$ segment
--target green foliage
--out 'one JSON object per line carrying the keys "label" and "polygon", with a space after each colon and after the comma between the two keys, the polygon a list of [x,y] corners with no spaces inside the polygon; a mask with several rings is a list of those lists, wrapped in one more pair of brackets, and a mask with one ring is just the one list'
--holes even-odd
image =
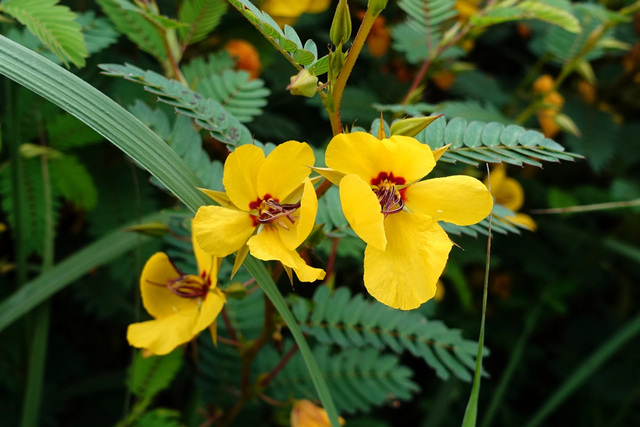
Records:
{"label": "green foliage", "polygon": [[439,378],[446,379],[452,374],[465,381],[471,381],[471,372],[475,367],[476,342],[463,339],[460,330],[447,328],[442,322],[428,319],[419,313],[395,310],[375,301],[366,301],[360,293],[352,297],[348,288],[340,287],[331,295],[327,286],[319,286],[313,297],[313,308],[305,299],[295,298],[293,304],[293,311],[301,325],[302,330],[324,344],[335,344],[345,349],[352,347],[358,348],[370,346],[378,350],[388,348],[397,353],[407,350],[416,357],[420,357],[435,370]]}
{"label": "green foliage", "polygon": [[175,150],[185,161],[202,181],[205,187],[209,189],[222,190],[222,177],[223,167],[221,161],[211,161],[208,154],[202,147],[202,137],[193,127],[190,119],[183,115],[177,116],[172,125],[166,114],[161,110],[157,109],[153,110],[138,100],[128,109],[153,130]]}
{"label": "green foliage", "polygon": [[36,36],[66,65],[68,61],[79,67],[83,67],[89,54],[81,29],[80,24],[75,21],[76,15],[68,7],[57,4],[58,0],[5,0],[0,5],[3,10],[23,24]]}
{"label": "green foliage", "polygon": [[434,54],[435,48],[442,38],[444,23],[457,16],[457,12],[454,7],[456,2],[452,0],[400,0],[397,5],[409,15],[404,22],[394,27],[393,32],[394,48],[399,51],[405,53],[407,60],[412,63],[419,63]]}
{"label": "green foliage", "polygon": [[46,120],[45,124],[49,145],[56,150],[64,151],[104,141],[104,138],[92,129],[88,127],[76,118],[66,113],[62,113],[54,116]]}
{"label": "green foliage", "polygon": [[92,178],[85,166],[79,161],[77,157],[70,155],[65,155],[51,161],[50,166],[50,170],[52,182],[61,196],[70,201],[72,201],[79,207],[86,210],[91,210],[96,207],[98,196],[96,188]]}
{"label": "green foliage", "polygon": [[159,96],[159,100],[175,107],[176,112],[193,118],[198,126],[210,131],[215,138],[229,145],[239,145],[254,142],[248,129],[243,125],[217,101],[209,98],[205,98],[199,94],[189,89],[177,81],[168,79],[152,71],[145,71],[132,65],[102,64],[100,66],[107,75],[124,77],[128,80],[145,85],[145,89]]}
{"label": "green foliage", "polygon": [[433,149],[435,149],[451,144],[448,150],[442,155],[441,160],[447,162],[460,162],[472,165],[477,165],[481,162],[498,163],[504,162],[520,166],[524,164],[541,167],[541,161],[558,162],[562,160],[571,161],[582,156],[576,154],[565,152],[564,147],[552,140],[544,137],[542,133],[532,130],[527,130],[517,125],[506,125],[496,122],[487,123],[479,121],[472,121],[468,123],[465,119],[457,117],[447,122],[445,118],[441,117],[433,122],[422,132],[415,137],[420,141],[426,143]]}
{"label": "green foliage", "polygon": [[77,20],[82,27],[89,55],[102,51],[116,42],[119,34],[112,26],[106,18],[97,18],[92,10],[79,15]]}
{"label": "green foliage", "polygon": [[[6,166],[0,170],[0,195],[2,199],[2,208],[6,215],[11,230],[15,230],[16,224],[14,205],[16,197],[23,198],[23,205],[26,209],[26,214],[23,218],[27,238],[25,242],[25,251],[29,254],[42,254],[45,236],[45,224],[46,206],[45,187],[40,156],[35,158],[23,159],[19,162],[20,170],[25,182],[26,193],[16,195],[13,191],[11,172],[12,165]],[[51,187],[52,192],[51,199],[54,204],[53,209],[53,223],[58,219],[58,205],[55,188]]]}
{"label": "green foliage", "polygon": [[301,66],[305,66],[314,75],[321,75],[328,71],[328,57],[326,56],[318,59],[317,46],[313,40],[307,40],[304,45],[296,31],[290,25],[285,25],[283,31],[280,27],[267,13],[261,11],[248,0],[229,0],[229,3],[244,15],[263,35],[280,48],[281,52],[292,62]]}
{"label": "green foliage", "polygon": [[227,2],[224,0],[184,0],[181,5],[178,14],[178,18],[180,22],[189,26],[179,28],[179,34],[183,45],[186,46],[203,40],[209,32],[216,28],[227,9]]}
{"label": "green foliage", "polygon": [[153,399],[160,391],[167,389],[182,366],[183,358],[182,351],[178,349],[164,356],[155,356],[143,357],[142,352],[137,351],[130,369],[128,384],[129,390],[137,397],[141,399]]}
{"label": "green foliage", "polygon": [[[411,378],[413,371],[402,365],[397,357],[387,354],[381,354],[376,348],[348,348],[333,354],[328,346],[316,345],[313,349],[314,356],[326,377],[330,390],[341,412],[352,413],[361,411],[365,412],[376,406],[390,403],[396,399],[408,401],[420,388]],[[283,401],[291,398],[317,400],[312,384],[300,355],[297,352],[264,392],[271,397]],[[273,349],[267,348],[263,357],[263,369],[267,371],[274,367],[280,357]],[[285,350],[291,345],[285,345]]]}
{"label": "green foliage", "polygon": [[242,122],[250,122],[256,116],[263,114],[262,108],[267,104],[266,98],[270,93],[269,89],[264,87],[264,81],[260,79],[250,79],[249,73],[242,70],[238,71],[232,70],[233,63],[227,52],[218,52],[210,55],[207,59],[199,58],[189,63],[183,70],[185,77],[191,86],[202,96],[216,100],[224,106],[226,110]]}
{"label": "green foliage", "polygon": [[581,28],[577,18],[569,12],[558,7],[539,1],[526,0],[513,5],[509,2],[498,3],[496,6],[488,8],[487,13],[470,16],[471,22],[475,25],[482,27],[510,21],[515,21],[531,19],[535,19],[555,25],[570,33],[576,34],[581,32]]}
{"label": "green foliage", "polygon": [[118,30],[125,35],[142,50],[152,55],[161,61],[166,59],[166,52],[164,48],[162,37],[152,23],[147,20],[137,12],[123,9],[117,0],[97,0],[97,2],[108,17]]}
{"label": "green foliage", "polygon": [[179,427],[183,424],[180,423],[180,412],[173,410],[164,409],[160,408],[161,409],[155,409],[144,414],[135,420],[134,427]]}

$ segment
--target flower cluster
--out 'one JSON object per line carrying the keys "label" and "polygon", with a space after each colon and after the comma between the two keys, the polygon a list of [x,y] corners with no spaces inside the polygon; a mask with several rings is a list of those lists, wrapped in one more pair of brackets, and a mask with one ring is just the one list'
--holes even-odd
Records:
{"label": "flower cluster", "polygon": [[556,121],[556,119],[565,102],[564,98],[557,90],[553,90],[554,84],[554,79],[549,75],[546,74],[539,77],[533,84],[533,91],[539,94],[543,95],[543,107],[537,113],[538,120],[542,131],[546,137],[553,138],[561,130]]}
{"label": "flower cluster", "polygon": [[279,261],[291,278],[294,273],[300,281],[311,282],[325,278],[325,271],[309,266],[297,250],[312,232],[318,207],[316,192],[309,176],[314,169],[339,188],[342,210],[355,233],[367,243],[364,258],[364,284],[371,295],[388,306],[405,310],[415,308],[435,296],[438,280],[446,264],[452,243],[438,222],[444,221],[459,225],[474,224],[486,217],[492,209],[493,198],[483,183],[469,176],[454,176],[422,180],[434,167],[442,149],[434,152],[426,145],[408,136],[395,136],[381,140],[367,133],[358,132],[336,135],[328,145],[325,157],[328,168],[314,168],[315,159],[312,148],[305,143],[289,141],[277,146],[266,158],[262,149],[252,145],[239,146],[226,160],[223,176],[225,192],[201,190],[219,204],[200,207],[193,221],[193,244],[199,268],[197,275],[184,275],[173,265],[165,254],[157,253],[147,263],[141,276],[141,287],[145,308],[156,320],[130,325],[128,337],[132,345],[149,349],[152,353],[163,354],[187,341],[214,322],[225,301],[224,295],[215,285],[218,259],[237,252],[234,273],[249,253],[258,259]]}

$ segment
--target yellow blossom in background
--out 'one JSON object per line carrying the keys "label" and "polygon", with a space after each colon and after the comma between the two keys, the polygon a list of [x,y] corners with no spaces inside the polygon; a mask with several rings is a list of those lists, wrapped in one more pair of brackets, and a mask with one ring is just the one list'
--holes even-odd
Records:
{"label": "yellow blossom in background", "polygon": [[444,298],[446,293],[443,282],[440,280],[438,280],[436,286],[436,292],[434,296],[434,300],[437,302],[441,302]]}
{"label": "yellow blossom in background", "polygon": [[[377,58],[381,57],[387,53],[391,44],[391,35],[386,23],[386,18],[380,14],[375,20],[366,41],[367,47],[371,55]],[[360,20],[364,19],[365,11],[360,11],[357,15]]]}
{"label": "yellow blossom in background", "polygon": [[416,308],[436,294],[436,284],[446,264],[452,243],[437,221],[445,221],[460,225],[469,225],[479,222],[490,213],[494,200],[480,180],[467,176],[455,176],[419,181],[434,168],[436,160],[429,146],[409,137],[397,135],[380,140],[367,133],[358,132],[349,134],[339,134],[332,139],[326,151],[326,164],[330,169],[318,171],[339,186],[342,209],[354,232],[367,243],[364,261],[364,284],[370,294],[379,301],[391,307],[407,310]]}
{"label": "yellow blossom in background", "polygon": [[239,267],[248,250],[254,257],[263,260],[279,260],[289,272],[293,269],[301,282],[311,282],[324,278],[325,271],[310,267],[295,250],[309,236],[314,224],[318,204],[315,191],[309,177],[315,158],[310,146],[296,141],[288,141],[276,147],[266,158],[261,148],[251,145],[242,145],[229,155],[224,165],[223,182],[226,193],[207,190],[202,190],[222,206],[204,206],[199,209],[193,221],[194,232],[201,247],[209,254],[222,257],[238,251],[235,268]]}
{"label": "yellow blossom in background", "polygon": [[261,72],[261,64],[259,54],[255,47],[251,44],[243,40],[237,39],[232,39],[225,45],[225,49],[234,60],[236,60],[236,68],[249,72],[251,79],[257,78]]}
{"label": "yellow blossom in background", "polygon": [[140,279],[140,285],[143,305],[154,320],[133,324],[128,327],[127,336],[130,345],[143,349],[148,353],[159,355],[168,354],[178,346],[191,340],[201,332],[213,324],[212,334],[215,334],[215,321],[227,299],[217,286],[218,259],[203,252],[192,236],[194,252],[198,268],[197,274],[191,275],[180,272],[165,253],[159,252],[153,255],[145,264]]}
{"label": "yellow blossom in background", "polygon": [[541,75],[533,84],[533,91],[543,95],[543,106],[537,113],[538,120],[542,131],[547,138],[552,138],[556,136],[560,129],[555,120],[555,119],[565,102],[564,98],[557,91],[553,90],[554,82],[553,78],[549,75]]}
{"label": "yellow blossom in background", "polygon": [[264,0],[261,6],[262,10],[268,14],[282,27],[285,25],[293,25],[303,13],[309,13],[311,14],[320,13],[328,9],[329,5],[331,4],[331,0]]}
{"label": "yellow blossom in background", "polygon": [[[331,423],[325,410],[307,399],[295,400],[291,413],[290,418],[291,427],[330,427]],[[338,418],[341,425],[345,425],[345,420],[341,417]]]}
{"label": "yellow blossom in background", "polygon": [[[496,203],[505,207],[515,213],[515,216],[504,218],[514,224],[523,226],[532,231],[536,231],[537,225],[533,219],[528,215],[516,212],[522,207],[524,200],[524,191],[521,185],[515,179],[511,178],[506,175],[506,167],[502,164],[498,164],[493,167],[491,171],[491,192],[494,197]],[[485,180],[485,185],[488,185],[488,180]]]}
{"label": "yellow blossom in background", "polygon": [[458,12],[458,16],[461,21],[468,21],[470,17],[476,13],[478,5],[480,4],[480,0],[457,0],[455,4],[455,8]]}

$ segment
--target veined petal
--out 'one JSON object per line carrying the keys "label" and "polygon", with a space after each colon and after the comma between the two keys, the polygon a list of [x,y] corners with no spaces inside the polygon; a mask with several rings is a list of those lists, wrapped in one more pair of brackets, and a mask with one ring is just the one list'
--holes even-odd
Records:
{"label": "veined petal", "polygon": [[212,279],[212,285],[215,286],[217,282],[217,275],[219,264],[219,259],[216,257],[204,251],[200,246],[196,239],[195,234],[192,229],[192,244],[195,257],[197,262],[198,270],[198,275],[202,276],[203,272]]}
{"label": "veined petal", "polygon": [[371,183],[372,179],[378,176],[380,172],[392,172],[388,169],[390,166],[390,154],[382,142],[370,134],[363,132],[356,132],[348,134],[339,134],[333,137],[327,148],[325,155],[325,161],[328,167],[344,174],[356,174],[367,183]]}
{"label": "veined petal", "polygon": [[198,315],[194,324],[193,323],[192,332],[193,336],[195,336],[208,327],[214,322],[226,302],[226,298],[223,292],[218,287],[211,287],[205,298],[201,302],[198,308]]}
{"label": "veined petal", "polygon": [[247,144],[236,148],[227,158],[224,167],[223,178],[223,182],[227,195],[237,208],[242,210],[249,211],[249,204],[258,199],[257,184],[258,174],[261,167],[265,160],[264,153],[259,147]]}
{"label": "veined petal", "polygon": [[383,251],[387,242],[385,237],[384,220],[384,216],[381,211],[381,206],[375,194],[372,190],[369,184],[364,181],[357,175],[353,174],[344,177],[341,182],[340,187],[340,197],[343,213],[354,231],[360,238],[370,245]]}
{"label": "veined petal", "polygon": [[166,286],[169,281],[179,278],[181,274],[176,268],[165,253],[159,252],[151,256],[144,266],[140,279],[140,286],[143,304],[148,313],[155,318],[164,317],[172,314],[177,310],[189,309],[191,301],[176,295]]}
{"label": "veined petal", "polygon": [[312,166],[314,165],[315,159],[312,148],[307,144],[296,141],[288,141],[278,146],[268,155],[259,172],[257,179],[257,190],[260,197],[268,194],[282,202],[290,194],[310,175]]}
{"label": "veined petal", "polygon": [[202,192],[215,201],[220,205],[224,207],[234,209],[238,209],[231,201],[226,193],[224,192],[201,188],[197,188]]}
{"label": "veined petal", "polygon": [[368,245],[365,251],[364,266],[364,284],[370,294],[379,301],[391,307],[406,310],[416,308],[434,296],[436,291],[436,284],[446,264],[452,244],[447,235],[438,224],[429,217],[423,214],[402,212],[387,216],[384,222],[388,240],[386,250],[382,251]]}
{"label": "veined petal", "polygon": [[435,164],[434,154],[429,146],[421,143],[415,139],[410,137],[399,135],[395,135],[387,139],[383,139],[382,142],[389,151],[391,164],[387,172],[393,172],[396,177],[403,177],[407,183],[411,183],[420,180],[430,172],[434,168]]}
{"label": "veined petal", "polygon": [[240,211],[216,206],[204,206],[199,208],[193,221],[193,231],[200,246],[204,251],[214,256],[223,257],[228,255],[240,249],[254,232],[255,228],[251,215],[247,212]]}
{"label": "veined petal", "polygon": [[134,347],[147,349],[152,353],[156,355],[164,355],[169,353],[178,346],[191,340],[194,336],[192,331],[198,313],[196,305],[191,310],[184,312],[176,312],[171,315],[158,319],[129,325],[127,332],[127,339],[130,345]]}
{"label": "veined petal", "polygon": [[299,280],[303,282],[311,282],[325,278],[325,272],[321,269],[310,267],[297,252],[286,248],[281,240],[277,231],[270,227],[266,227],[263,231],[258,234],[251,237],[248,243],[250,249],[250,253],[255,257],[264,261],[273,260],[278,260],[285,266],[292,268],[296,273]]}
{"label": "veined petal", "polygon": [[416,183],[406,188],[404,195],[405,205],[410,211],[422,213],[430,216],[437,221],[445,221],[460,225],[469,225],[477,223],[489,215],[493,205],[493,199],[485,186],[478,180],[472,177],[459,175],[441,178],[430,179]]}
{"label": "veined petal", "polygon": [[309,179],[307,178],[304,183],[304,188],[302,196],[300,200],[300,208],[293,214],[299,218],[292,224],[287,218],[282,218],[282,222],[286,224],[288,228],[287,230],[279,224],[273,223],[277,229],[284,246],[289,250],[295,250],[308,236],[313,228],[318,207],[318,202],[314,188]]}

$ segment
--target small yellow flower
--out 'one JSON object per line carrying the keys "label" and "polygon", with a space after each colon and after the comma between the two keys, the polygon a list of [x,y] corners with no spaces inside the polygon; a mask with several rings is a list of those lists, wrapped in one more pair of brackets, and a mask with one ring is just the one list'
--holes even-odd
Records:
{"label": "small yellow flower", "polygon": [[[523,226],[532,231],[536,231],[537,225],[533,219],[528,215],[516,212],[522,207],[524,200],[524,191],[521,185],[515,179],[511,178],[506,175],[506,167],[502,164],[498,164],[491,169],[491,192],[494,197],[496,203],[505,207],[516,214],[512,217],[506,217],[505,219],[514,224]],[[489,182],[485,180],[485,185]]]}
{"label": "small yellow flower", "polygon": [[[326,412],[323,408],[319,407],[307,399],[295,400],[291,413],[290,419],[291,427],[331,427],[330,421]],[[345,420],[341,417],[338,418],[341,425],[345,425]]]}
{"label": "small yellow flower", "polygon": [[[261,148],[251,145],[242,145],[227,157],[222,180],[226,193],[202,190],[222,206],[204,206],[199,209],[193,221],[194,233],[203,250],[212,255],[223,257],[239,250],[240,263],[248,251],[255,257],[262,260],[279,260],[288,270],[293,269],[301,282],[311,282],[324,278],[325,271],[310,267],[295,250],[309,236],[314,224],[318,204],[315,191],[309,177],[315,158],[309,145],[295,141],[289,141],[277,146],[266,159]],[[236,259],[236,267],[240,265]]]}
{"label": "small yellow flower", "polygon": [[479,222],[490,213],[494,200],[480,180],[467,176],[455,176],[419,181],[434,168],[436,161],[430,147],[410,137],[397,135],[381,141],[367,133],[357,132],[349,134],[339,134],[332,139],[326,151],[326,164],[333,170],[319,171],[339,186],[342,209],[354,232],[367,243],[364,261],[364,284],[370,294],[379,301],[389,306],[405,310],[416,308],[436,294],[436,284],[446,264],[452,243],[437,221],[445,221],[460,225],[469,225]]}
{"label": "small yellow flower", "polygon": [[320,13],[328,9],[329,5],[331,4],[331,0],[265,0],[261,5],[262,10],[271,16],[281,27],[287,24],[292,26],[303,13],[309,13],[311,14]]}
{"label": "small yellow flower", "polygon": [[[189,341],[215,322],[227,299],[217,286],[218,259],[203,252],[192,237],[194,252],[198,267],[198,274],[192,275],[181,273],[164,252],[157,252],[146,263],[141,274],[140,283],[143,305],[154,320],[133,324],[128,327],[127,338],[130,344],[156,355],[168,354],[178,346]],[[212,335],[216,331],[212,327]]]}

